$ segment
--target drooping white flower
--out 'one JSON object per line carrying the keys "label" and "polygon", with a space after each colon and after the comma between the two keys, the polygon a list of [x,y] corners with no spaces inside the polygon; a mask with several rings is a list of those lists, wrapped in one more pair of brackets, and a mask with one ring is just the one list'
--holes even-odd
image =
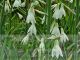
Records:
{"label": "drooping white flower", "polygon": [[51,33],[52,34],[56,36],[60,36],[60,32],[58,27],[58,23],[55,23],[55,25]]}
{"label": "drooping white flower", "polygon": [[55,40],[55,43],[53,48],[52,49],[51,55],[52,57],[57,56],[55,57],[59,58],[59,56],[63,57],[62,51],[59,45],[59,44],[58,40]]}
{"label": "drooping white flower", "polygon": [[36,23],[35,18],[35,14],[33,6],[32,8],[31,6],[28,12],[28,15],[26,19],[26,22],[28,23],[32,22],[30,23],[34,24]]}
{"label": "drooping white flower", "polygon": [[59,39],[60,37],[60,32],[58,27],[58,23],[57,23],[54,21],[51,26],[50,28],[51,36],[47,38],[50,39]]}
{"label": "drooping white flower", "polygon": [[29,42],[29,36],[31,35],[28,34],[23,38],[22,42],[23,44],[27,44],[28,40]]}
{"label": "drooping white flower", "polygon": [[45,51],[45,49],[44,38],[41,38],[41,43],[40,43],[38,51],[44,53]]}
{"label": "drooping white flower", "polygon": [[26,5],[24,1],[22,4],[21,2],[21,7],[26,7],[24,6]]}
{"label": "drooping white flower", "polygon": [[13,7],[20,7],[21,5],[21,0],[15,0],[13,4]]}
{"label": "drooping white flower", "polygon": [[60,10],[59,7],[60,4],[56,4],[54,5],[53,6],[54,9],[55,7],[53,17],[56,19],[61,19],[63,17],[61,16],[66,16],[66,15],[63,4],[61,4]]}
{"label": "drooping white flower", "polygon": [[28,30],[29,31],[26,33],[30,33],[30,35],[34,34],[35,36],[37,32],[36,29],[35,24],[32,24]]}
{"label": "drooping white flower", "polygon": [[59,5],[58,3],[55,7],[53,16],[55,19],[59,19],[60,18],[60,14]]}
{"label": "drooping white flower", "polygon": [[61,30],[60,40],[62,43],[68,41],[69,40],[67,36],[64,32],[64,31],[62,27]]}
{"label": "drooping white flower", "polygon": [[66,16],[66,15],[63,4],[61,4],[60,11],[60,18],[62,18],[62,16]]}
{"label": "drooping white flower", "polygon": [[80,32],[77,33],[80,35]]}
{"label": "drooping white flower", "polygon": [[20,19],[22,19],[24,17],[19,13],[17,13]]}
{"label": "drooping white flower", "polygon": [[10,10],[10,6],[11,8],[9,1],[7,1],[9,0],[5,1],[5,9],[4,7],[5,11],[5,12],[9,12]]}

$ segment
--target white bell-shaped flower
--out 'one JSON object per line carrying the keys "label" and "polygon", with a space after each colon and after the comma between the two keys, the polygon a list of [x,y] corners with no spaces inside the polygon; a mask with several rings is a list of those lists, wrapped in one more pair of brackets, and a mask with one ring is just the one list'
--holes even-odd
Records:
{"label": "white bell-shaped flower", "polygon": [[53,48],[52,49],[51,55],[52,57],[57,56],[55,57],[59,58],[59,56],[63,57],[62,51],[59,45],[59,44],[58,40],[55,40],[55,43]]}
{"label": "white bell-shaped flower", "polygon": [[61,16],[66,16],[66,15],[63,4],[61,4],[60,10],[59,8],[59,4],[57,4],[53,7],[55,7],[53,17],[56,19],[61,19],[63,17]]}
{"label": "white bell-shaped flower", "polygon": [[62,27],[61,30],[60,40],[62,43],[68,41],[69,40],[67,36],[64,32],[64,31]]}
{"label": "white bell-shaped flower", "polygon": [[56,36],[60,36],[60,32],[58,27],[58,23],[55,23],[55,25],[51,33],[52,34]]}
{"label": "white bell-shaped flower", "polygon": [[45,49],[44,38],[41,38],[41,42],[39,46],[39,52],[40,52],[44,53],[45,51]]}
{"label": "white bell-shaped flower", "polygon": [[35,24],[32,24],[28,30],[29,31],[26,33],[30,33],[30,35],[34,34],[35,36],[37,32],[36,29]]}
{"label": "white bell-shaped flower", "polygon": [[23,39],[22,42],[23,44],[27,44],[29,40],[29,36],[31,35],[27,34]]}
{"label": "white bell-shaped flower", "polygon": [[5,1],[5,9],[4,7],[5,12],[9,12],[10,10],[10,6],[11,8],[9,1],[7,1],[9,0]]}
{"label": "white bell-shaped flower", "polygon": [[73,0],[67,0],[71,3],[73,3]]}
{"label": "white bell-shaped flower", "polygon": [[26,5],[26,3],[24,1],[22,4],[21,2],[21,7],[25,7]]}
{"label": "white bell-shaped flower", "polygon": [[66,16],[66,15],[63,4],[61,4],[60,11],[60,18],[61,20],[62,16]]}
{"label": "white bell-shaped flower", "polygon": [[31,6],[28,12],[28,15],[26,19],[26,22],[28,23],[32,22],[30,23],[34,24],[36,23],[35,18],[35,14],[33,6],[32,8]]}
{"label": "white bell-shaped flower", "polygon": [[19,13],[17,13],[20,19],[22,19],[24,17]]}
{"label": "white bell-shaped flower", "polygon": [[60,14],[59,5],[58,3],[55,7],[53,16],[55,19],[59,19],[60,18]]}
{"label": "white bell-shaped flower", "polygon": [[80,32],[78,32],[78,35],[80,35]]}
{"label": "white bell-shaped flower", "polygon": [[21,5],[21,0],[15,0],[13,4],[13,7],[20,7]]}

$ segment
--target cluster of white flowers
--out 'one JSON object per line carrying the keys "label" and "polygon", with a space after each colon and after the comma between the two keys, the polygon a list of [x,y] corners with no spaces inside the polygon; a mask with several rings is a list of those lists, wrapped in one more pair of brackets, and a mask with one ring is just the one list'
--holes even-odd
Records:
{"label": "cluster of white flowers", "polygon": [[[58,24],[56,21],[53,26],[50,30],[52,36],[47,39],[54,39],[55,43],[54,41],[54,47],[52,48],[52,52],[51,53],[52,57],[56,56],[58,59],[60,55],[61,56],[63,57],[62,51],[59,45],[59,41],[58,41],[59,39],[62,43],[68,41],[69,40],[67,36],[64,32],[63,28],[59,29]],[[28,30],[27,33],[27,35],[23,38],[22,42],[23,44],[27,44],[28,40],[29,42],[30,36],[35,35],[36,37],[37,32],[35,24],[36,23],[35,16],[34,6],[39,4],[38,0],[37,2],[36,0],[35,3],[31,3],[31,5],[28,11],[28,16],[27,14],[26,21],[27,23],[31,23],[31,25]],[[61,3],[62,4],[57,3],[59,4],[54,4],[52,7],[54,10],[53,18],[56,19],[60,19],[64,16],[65,18],[66,14],[66,13],[64,9],[64,5]],[[15,8],[21,7],[25,7],[26,6],[26,2],[23,2],[22,4],[21,0],[15,0],[13,4],[13,7],[17,7]],[[42,53],[46,52],[45,51],[45,49],[44,38],[41,38],[41,40],[38,50],[39,53],[43,52]],[[10,6],[11,8],[9,1],[10,0],[6,0],[8,1],[5,1],[5,11],[9,11],[8,12],[10,11]],[[44,16],[42,20],[42,25],[45,21],[45,17],[46,18],[45,14],[39,11],[37,12],[44,14]],[[19,13],[17,13],[20,19],[24,18],[22,17],[24,16]],[[44,4],[45,4],[45,2],[40,0],[39,1]],[[74,1],[72,0],[68,0],[72,3]],[[51,0],[54,1],[56,0]]]}
{"label": "cluster of white flowers", "polygon": [[[54,32],[53,33],[54,35],[51,36],[51,37],[48,38],[48,39],[57,39],[60,40],[60,42],[62,42],[62,43],[68,41],[69,39],[68,39],[67,35],[64,32],[63,28],[61,28],[61,34],[58,27],[57,26],[56,29],[53,30]],[[57,43],[57,45],[55,43],[53,49],[52,49],[52,57],[56,56],[58,58],[60,54],[60,56],[63,56],[62,53],[61,49],[60,50],[59,43]],[[55,30],[55,31],[54,30]],[[56,33],[57,33],[57,34]],[[55,34],[56,34],[56,35]],[[59,34],[60,34],[60,35]],[[56,43],[56,42],[55,42]]]}
{"label": "cluster of white flowers", "polygon": [[[35,17],[35,13],[33,4],[31,4],[31,6],[29,10],[28,9],[28,14],[26,20],[27,23],[31,23],[31,25],[27,32],[31,37],[33,33],[35,36],[37,32],[35,24],[36,22]],[[23,39],[23,40],[26,40],[25,36]],[[28,39],[30,38],[28,37],[27,37]],[[25,42],[26,42],[27,41],[25,41]],[[23,41],[23,43],[24,43],[24,42]]]}
{"label": "cluster of white flowers", "polygon": [[26,21],[27,23],[31,23],[32,24],[30,28],[28,30],[28,34],[29,32],[32,36],[32,34],[36,35],[37,30],[36,32],[35,22],[36,24],[35,16],[34,5],[33,7],[31,3],[31,6],[28,12],[28,17],[27,15]]}
{"label": "cluster of white flowers", "polygon": [[36,28],[34,24],[32,24],[28,30],[27,33],[27,35],[23,38],[22,43],[25,44],[26,43],[27,44],[28,40],[29,42],[30,36],[32,36],[32,34],[36,35]]}
{"label": "cluster of white flowers", "polygon": [[[13,4],[13,7],[25,7],[26,3],[25,5],[25,0],[22,4],[21,0],[15,0]],[[5,12],[9,12],[11,7],[9,0],[8,0],[6,1],[5,2],[5,9],[4,7],[5,11]]]}
{"label": "cluster of white flowers", "polygon": [[[62,27],[59,31],[58,24],[59,23],[55,23],[55,24],[51,32],[52,36],[47,39],[54,39],[58,38],[59,39],[60,37],[60,40],[62,43],[68,41],[69,40],[67,36],[64,32],[63,28]],[[61,33],[60,31],[61,29]]]}
{"label": "cluster of white flowers", "polygon": [[[59,58],[59,55],[63,57],[62,51],[59,45],[59,44],[58,40],[63,43],[69,40],[67,36],[64,32],[63,28],[60,28],[59,30],[58,24],[55,20],[53,24],[54,25],[52,25],[50,30],[51,34],[51,35],[52,36],[47,39],[52,39],[53,40],[54,39],[55,40],[54,45],[54,46],[51,53],[52,57],[57,56],[55,57]],[[66,14],[66,13],[64,9],[64,5],[61,3],[57,3],[59,4],[55,4],[50,7],[53,7],[51,8],[55,10],[54,11],[53,18],[56,19],[60,19],[64,16],[65,18]]]}
{"label": "cluster of white flowers", "polygon": [[53,17],[56,19],[61,19],[63,17],[61,16],[66,16],[65,10],[64,9],[64,5],[62,3],[60,9],[59,6],[61,4],[58,4],[53,7],[55,7]]}
{"label": "cluster of white flowers", "polygon": [[[58,59],[59,55],[63,57],[63,56],[60,46],[59,48],[59,44],[58,40],[63,43],[69,40],[67,36],[64,32],[63,28],[59,29],[58,24],[59,23],[55,22],[54,23],[50,30],[52,31],[50,31],[52,35],[50,35],[52,36],[47,39],[52,39],[53,40],[54,38],[55,41],[53,49],[52,50],[52,54],[51,52],[52,57],[56,56]],[[60,31],[61,29],[61,33]],[[56,41],[56,39],[57,39],[57,40]]]}
{"label": "cluster of white flowers", "polygon": [[[21,0],[15,0],[12,7],[16,7],[18,8],[19,7],[25,7],[26,5],[26,0],[22,3]],[[8,0],[6,1],[5,2],[5,9],[4,7],[5,12],[10,12],[11,8],[11,6],[9,0]],[[23,18],[23,14],[22,16],[21,14],[17,12],[18,15],[21,20]],[[12,8],[12,12],[13,11],[15,10]]]}

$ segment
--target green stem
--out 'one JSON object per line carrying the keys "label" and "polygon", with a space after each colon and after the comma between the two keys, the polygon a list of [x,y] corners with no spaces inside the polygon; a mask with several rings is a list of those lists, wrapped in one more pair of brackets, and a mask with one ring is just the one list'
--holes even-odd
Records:
{"label": "green stem", "polygon": [[76,2],[76,17],[74,29],[74,39],[75,47],[74,56],[74,60],[78,60],[78,52],[77,54],[78,46],[77,48],[78,40],[77,33],[78,31],[76,29],[77,23],[79,20],[79,1],[78,0],[74,1]]}
{"label": "green stem", "polygon": [[[77,9],[76,14],[76,18],[77,22],[76,20],[76,25],[77,27],[77,23],[79,22],[79,3],[80,1],[76,0],[76,11]],[[75,39],[76,43],[76,60],[78,60],[78,52],[77,54],[78,46],[77,48],[78,42],[78,38],[76,34],[76,40]],[[76,29],[76,33],[78,32]]]}
{"label": "green stem", "polygon": [[47,11],[48,15],[46,23],[47,25],[47,33],[50,34],[50,30],[51,20],[52,19],[51,14],[51,0],[47,0]]}
{"label": "green stem", "polygon": [[4,14],[6,12],[4,12],[5,0],[3,0],[3,6],[1,11],[1,15],[0,24],[0,34],[4,34],[4,21],[5,23],[4,17],[5,19]]}

